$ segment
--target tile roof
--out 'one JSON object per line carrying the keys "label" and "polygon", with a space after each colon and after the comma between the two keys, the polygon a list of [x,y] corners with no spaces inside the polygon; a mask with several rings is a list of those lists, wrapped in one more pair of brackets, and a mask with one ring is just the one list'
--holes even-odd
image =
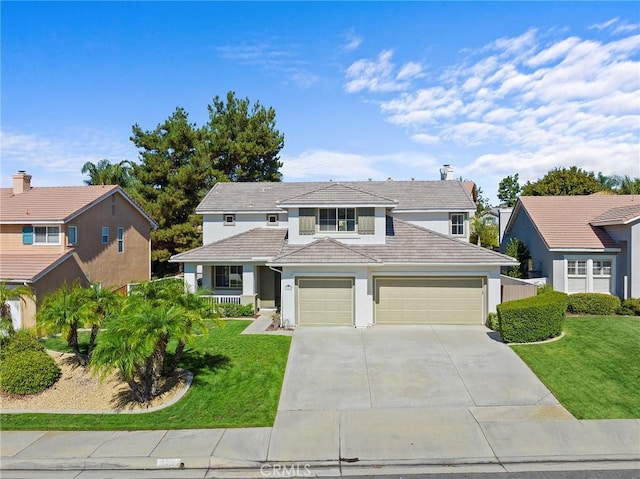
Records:
{"label": "tile roof", "polygon": [[475,210],[475,204],[468,193],[469,187],[462,182],[454,180],[440,181],[400,181],[388,180],[383,181],[348,182],[298,182],[226,183],[217,183],[204,198],[196,210],[198,214],[233,212],[247,212],[282,211],[278,202],[313,192],[332,184],[346,186],[365,193],[397,202],[396,211],[407,210]]}
{"label": "tile roof", "polygon": [[602,214],[591,221],[590,224],[595,226],[598,225],[626,224],[633,221],[640,219],[640,200],[638,204],[627,206],[622,206],[611,209]]}
{"label": "tile roof", "polygon": [[596,194],[585,196],[524,196],[520,197],[510,221],[508,228],[512,225],[520,209],[524,209],[549,249],[591,249],[614,248],[618,247],[616,242],[598,223],[605,222],[626,217],[627,211],[638,212],[637,208],[640,203],[640,197],[636,195],[607,195]]}
{"label": "tile roof", "polygon": [[516,261],[508,256],[493,251],[407,222],[399,219],[387,216],[387,236],[385,245],[370,245],[360,246],[357,250],[371,255],[379,259],[384,263],[437,264],[476,264],[513,265]]}
{"label": "tile roof", "polygon": [[303,246],[297,245],[289,245],[282,249],[282,253],[270,262],[278,265],[295,264],[354,264],[379,263],[380,260],[367,254],[352,246],[340,242],[332,238],[326,237]]}
{"label": "tile roof", "polygon": [[517,263],[512,258],[495,252],[388,216],[386,234],[386,245],[362,245],[344,244],[332,238],[323,238],[305,245],[288,245],[286,229],[266,228],[258,228],[173,256],[171,262],[231,262],[265,260],[274,265],[299,264],[427,264],[512,265]]}
{"label": "tile roof", "polygon": [[333,182],[318,188],[277,202],[277,206],[296,205],[378,205],[395,206],[396,202],[394,200],[375,194],[364,191],[351,185]]}
{"label": "tile roof", "polygon": [[108,197],[114,192],[118,192],[138,210],[155,227],[155,223],[118,185],[109,185],[105,186],[75,186],[53,187],[35,187],[23,193],[14,194],[12,188],[0,188],[0,222],[9,223],[46,221],[65,222],[90,207]]}
{"label": "tile roof", "polygon": [[192,250],[172,256],[169,261],[174,262],[228,261],[249,261],[259,259],[272,258],[277,255],[283,246],[287,235],[287,229],[281,228],[257,228],[196,248]]}
{"label": "tile roof", "polygon": [[46,252],[42,253],[10,251],[12,252],[3,252],[0,256],[0,279],[5,280],[31,282],[35,281],[51,268],[73,256],[73,250],[61,252]]}

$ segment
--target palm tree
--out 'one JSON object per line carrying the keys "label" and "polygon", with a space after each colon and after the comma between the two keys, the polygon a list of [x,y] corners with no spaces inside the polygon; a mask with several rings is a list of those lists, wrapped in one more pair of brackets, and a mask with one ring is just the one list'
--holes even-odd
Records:
{"label": "palm tree", "polygon": [[47,333],[62,333],[66,338],[68,345],[74,352],[78,361],[81,365],[85,366],[87,362],[85,357],[81,355],[78,342],[78,328],[82,325],[86,324],[90,311],[84,298],[85,294],[80,284],[76,281],[72,286],[64,285],[47,296],[35,317],[37,322]]}
{"label": "palm tree", "polygon": [[13,326],[10,307],[8,302],[14,300],[19,300],[23,303],[25,303],[25,298],[34,299],[34,294],[30,287],[25,285],[21,285],[14,287],[10,287],[6,281],[0,281],[0,329],[8,331],[9,333],[13,331]]}
{"label": "palm tree", "polygon": [[91,162],[86,162],[83,166],[81,172],[89,175],[89,180],[85,180],[86,185],[118,185],[125,188],[131,185],[131,171],[132,169],[131,162],[125,160],[118,163],[112,163],[108,160],[104,159],[95,164]]}
{"label": "palm tree", "polygon": [[120,296],[108,289],[103,288],[101,284],[97,283],[93,283],[87,288],[83,289],[81,298],[85,301],[86,315],[83,315],[84,325],[91,327],[91,331],[87,351],[87,360],[90,361],[95,347],[97,335],[101,327],[103,327],[107,319],[116,309],[120,302]]}

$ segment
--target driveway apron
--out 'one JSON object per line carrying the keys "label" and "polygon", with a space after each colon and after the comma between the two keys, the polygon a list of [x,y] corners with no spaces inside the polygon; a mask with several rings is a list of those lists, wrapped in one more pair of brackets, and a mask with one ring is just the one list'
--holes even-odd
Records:
{"label": "driveway apron", "polygon": [[450,407],[522,406],[558,404],[557,400],[509,347],[493,338],[493,334],[486,328],[478,326],[378,326],[364,330],[338,327],[318,327],[298,328],[294,333],[278,411],[333,410]]}

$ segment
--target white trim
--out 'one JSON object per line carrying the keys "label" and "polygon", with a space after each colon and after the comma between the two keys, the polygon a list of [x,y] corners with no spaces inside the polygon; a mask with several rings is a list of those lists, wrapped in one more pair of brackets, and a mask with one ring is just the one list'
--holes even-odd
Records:
{"label": "white trim", "polygon": [[372,207],[372,208],[379,207],[394,207],[398,203],[372,203],[343,202],[339,203],[317,203],[287,204],[280,207],[288,209],[291,208],[313,208],[317,209],[322,208],[349,208]]}
{"label": "white trim", "polygon": [[[117,254],[121,254],[125,252],[125,242],[124,238],[125,228],[120,226],[121,227],[117,227],[116,244],[117,242]],[[120,237],[120,233],[122,233],[122,237]]]}
{"label": "white trim", "polygon": [[[33,238],[32,245],[37,246],[58,245],[62,244],[61,238],[62,234],[62,230],[61,225],[57,224],[42,224],[33,226]],[[42,242],[37,242],[37,235],[36,228],[46,228],[45,235],[48,241]],[[57,242],[48,242],[49,235],[48,230],[50,228],[58,228]]]}
{"label": "white trim", "polygon": [[552,248],[547,250],[551,252],[556,252],[574,254],[578,254],[582,253],[586,254],[601,253],[617,253],[621,252],[621,248]]}
{"label": "white trim", "polygon": [[563,292],[570,294],[568,286],[569,281],[568,266],[568,261],[586,261],[586,276],[581,276],[573,275],[573,277],[585,278],[586,287],[584,292],[594,292],[593,285],[593,261],[611,261],[611,273],[609,277],[610,281],[610,290],[607,294],[616,295],[617,278],[616,273],[616,256],[608,255],[595,256],[581,255],[565,255],[562,260],[563,262],[563,277],[564,285]]}

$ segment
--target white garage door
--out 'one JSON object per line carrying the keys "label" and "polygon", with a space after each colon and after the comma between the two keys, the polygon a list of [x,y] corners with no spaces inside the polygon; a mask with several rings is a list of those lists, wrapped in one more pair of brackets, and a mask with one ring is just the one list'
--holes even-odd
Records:
{"label": "white garage door", "polygon": [[483,278],[422,278],[376,278],[376,288],[375,305],[376,323],[381,324],[468,324],[479,325],[484,321]]}
{"label": "white garage door", "polygon": [[298,278],[297,283],[298,325],[353,325],[353,278]]}

